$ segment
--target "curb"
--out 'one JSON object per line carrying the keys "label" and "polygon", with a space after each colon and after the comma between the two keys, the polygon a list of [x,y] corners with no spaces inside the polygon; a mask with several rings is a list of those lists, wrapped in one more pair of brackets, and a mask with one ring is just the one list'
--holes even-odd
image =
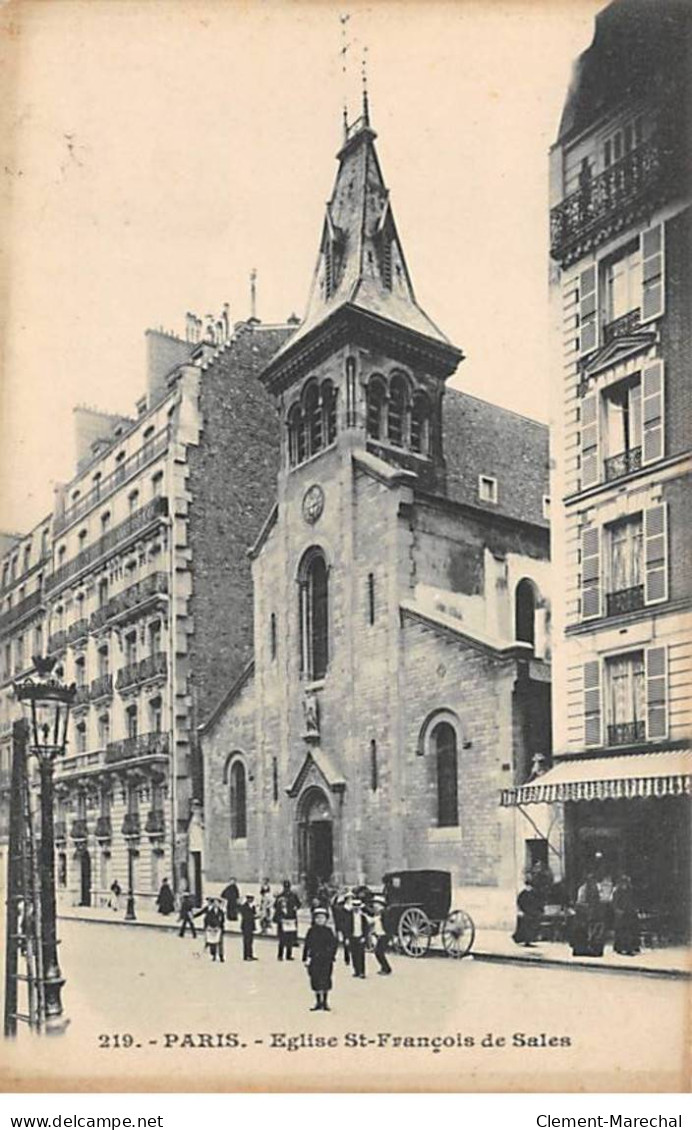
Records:
{"label": "curb", "polygon": [[[579,959],[565,960],[548,956],[527,956],[497,953],[491,951],[473,950],[469,956],[474,960],[481,962],[560,969],[578,969],[604,974],[620,974],[626,976],[639,976],[672,980],[692,980],[692,971],[671,968],[658,969],[633,965],[628,967],[603,963],[595,964]],[[72,921],[100,925],[113,925],[177,933],[179,926],[176,922],[167,923],[149,922],[139,920],[129,921],[122,918],[95,918],[70,914],[59,914],[57,918],[61,921]],[[256,933],[255,941],[276,941],[275,935]],[[447,956],[443,951],[431,949],[427,956],[442,958]],[[226,929],[228,935],[240,937],[240,929]],[[300,944],[305,939],[299,935],[297,940]],[[200,927],[198,934],[204,932]]]}

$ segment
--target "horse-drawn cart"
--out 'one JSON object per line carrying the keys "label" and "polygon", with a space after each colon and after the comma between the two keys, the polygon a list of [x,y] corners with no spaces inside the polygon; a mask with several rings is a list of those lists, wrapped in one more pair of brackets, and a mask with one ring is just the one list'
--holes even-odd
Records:
{"label": "horse-drawn cart", "polygon": [[474,942],[475,928],[472,919],[464,910],[451,908],[451,876],[449,872],[433,870],[390,872],[383,877],[383,891],[385,902],[383,921],[386,930],[406,955],[413,957],[423,957],[429,950],[432,938],[440,936],[445,951],[450,957],[461,958],[468,954]]}

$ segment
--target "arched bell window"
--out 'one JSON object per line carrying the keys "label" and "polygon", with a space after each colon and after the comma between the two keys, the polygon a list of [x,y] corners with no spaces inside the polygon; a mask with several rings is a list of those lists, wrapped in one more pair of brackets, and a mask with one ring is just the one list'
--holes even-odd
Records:
{"label": "arched bell window", "polygon": [[386,395],[386,386],[384,380],[378,376],[373,376],[368,383],[366,396],[367,402],[367,435],[376,440],[384,438],[384,430]]}
{"label": "arched bell window", "polygon": [[399,447],[404,446],[406,434],[407,385],[404,378],[397,374],[391,379],[389,398],[387,420],[387,437],[390,443]]}
{"label": "arched bell window", "polygon": [[230,830],[231,840],[247,839],[247,802],[246,773],[244,764],[240,759],[236,759],[231,765],[229,781],[230,807]]}
{"label": "arched bell window", "polygon": [[289,465],[293,467],[304,461],[306,457],[306,446],[305,423],[300,405],[296,404],[290,410],[288,419],[289,441]]}
{"label": "arched bell window", "polygon": [[435,727],[431,736],[431,742],[435,757],[437,786],[437,823],[439,827],[453,827],[459,825],[457,745],[456,731],[449,722],[441,721]]}
{"label": "arched bell window", "polygon": [[310,382],[305,389],[304,398],[304,411],[308,440],[308,455],[311,456],[317,453],[323,447],[323,429],[322,408],[319,389],[316,382]]}
{"label": "arched bell window", "polygon": [[323,428],[325,440],[325,445],[328,446],[335,442],[337,432],[336,409],[336,392],[332,383],[329,379],[321,384],[321,394],[323,418]]}
{"label": "arched bell window", "polygon": [[515,640],[535,646],[535,621],[536,601],[534,585],[529,579],[524,578],[516,585],[515,596]]}
{"label": "arched bell window", "polygon": [[303,560],[299,577],[300,608],[301,669],[309,680],[319,680],[326,674],[329,658],[328,589],[328,570],[325,558],[321,550],[315,549],[308,551]]}
{"label": "arched bell window", "polygon": [[430,403],[427,396],[423,393],[419,393],[414,397],[411,414],[411,450],[424,455],[428,455],[430,450],[430,420],[431,416]]}

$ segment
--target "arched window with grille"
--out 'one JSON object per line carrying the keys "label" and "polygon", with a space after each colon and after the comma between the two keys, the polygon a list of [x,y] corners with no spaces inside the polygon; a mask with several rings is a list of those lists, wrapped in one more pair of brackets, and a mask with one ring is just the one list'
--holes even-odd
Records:
{"label": "arched window with grille", "polygon": [[289,438],[289,465],[293,467],[304,461],[306,456],[306,447],[305,424],[300,405],[296,404],[291,408],[288,418]]}
{"label": "arched window with grille", "polygon": [[427,396],[423,393],[418,393],[414,398],[411,415],[411,450],[426,456],[430,453],[430,404]]}
{"label": "arched window with grille", "polygon": [[240,759],[236,759],[231,765],[229,782],[230,802],[230,830],[231,840],[247,839],[247,802],[246,773],[244,764]]}
{"label": "arched window with grille", "polygon": [[515,640],[535,646],[535,617],[536,603],[534,585],[529,579],[524,578],[516,585],[515,596]]}
{"label": "arched window with grille", "polygon": [[322,408],[319,389],[315,381],[311,381],[306,387],[304,395],[304,411],[308,440],[308,457],[316,454],[323,446],[323,429]]}
{"label": "arched window with grille", "polygon": [[390,443],[396,446],[404,446],[406,434],[407,385],[405,380],[402,376],[397,374],[391,380],[388,406],[387,423],[387,437]]}
{"label": "arched window with grille", "polygon": [[371,438],[381,439],[384,435],[386,393],[386,386],[383,379],[377,375],[370,379],[367,388],[367,433]]}
{"label": "arched window with grille", "polygon": [[442,721],[435,726],[431,736],[436,766],[437,794],[437,823],[439,827],[453,827],[459,825],[458,791],[457,739],[455,728],[448,722]]}
{"label": "arched window with grille", "polygon": [[326,673],[329,659],[328,570],[325,558],[321,550],[312,549],[303,558],[299,578],[300,608],[301,668],[303,673],[308,679],[315,680],[323,678]]}

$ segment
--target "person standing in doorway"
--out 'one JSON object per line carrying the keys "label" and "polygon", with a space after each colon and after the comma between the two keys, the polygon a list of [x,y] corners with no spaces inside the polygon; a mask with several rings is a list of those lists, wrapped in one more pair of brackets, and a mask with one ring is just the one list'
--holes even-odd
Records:
{"label": "person standing in doorway", "polygon": [[327,924],[328,912],[326,907],[316,906],[313,913],[313,923],[307,933],[304,945],[302,958],[308,969],[312,989],[315,994],[316,1001],[311,1011],[330,1011],[328,1003],[328,994],[332,988],[332,973],[337,947],[336,937]]}
{"label": "person standing in doorway", "polygon": [[256,925],[257,913],[254,903],[254,897],[249,893],[240,907],[241,930],[243,942],[243,961],[253,961],[257,960],[253,953],[253,944]]}
{"label": "person standing in doorway", "polygon": [[226,916],[229,921],[237,921],[238,917],[238,909],[240,894],[235,878],[231,877],[228,884],[221,893],[221,899],[226,901]]}
{"label": "person standing in doorway", "polygon": [[282,890],[276,901],[274,913],[274,921],[277,925],[278,935],[278,948],[277,957],[280,961],[284,959],[284,954],[289,962],[293,960],[292,951],[297,942],[297,912],[300,907],[300,901],[291,888],[290,880],[284,880]]}

